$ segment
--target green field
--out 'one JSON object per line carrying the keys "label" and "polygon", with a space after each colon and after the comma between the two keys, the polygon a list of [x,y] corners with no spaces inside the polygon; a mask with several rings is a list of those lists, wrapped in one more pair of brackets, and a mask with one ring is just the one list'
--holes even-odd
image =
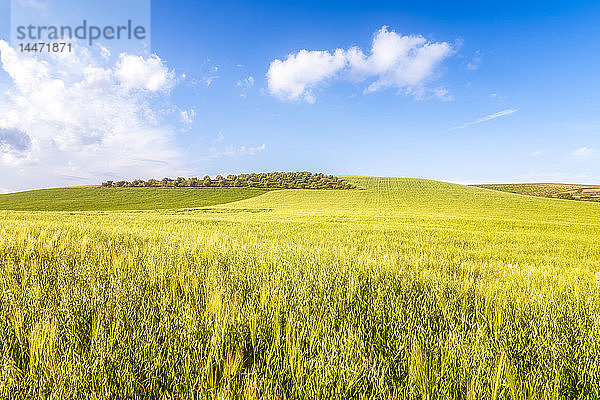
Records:
{"label": "green field", "polygon": [[[0,396],[4,398],[78,398],[359,399],[495,399],[600,398],[600,204],[533,197],[419,179],[345,177],[362,190],[277,190],[236,202],[199,208],[199,204],[171,203],[173,209],[138,212],[68,212],[0,211],[0,325],[1,351]],[[143,190],[123,189],[140,204],[149,204]],[[44,209],[62,209],[45,202]]]}
{"label": "green field", "polygon": [[561,184],[545,183],[532,183],[530,184],[496,184],[474,185],[478,187],[483,188],[513,193],[540,197],[557,198],[586,201],[593,201],[600,202],[600,186],[596,185]]}
{"label": "green field", "polygon": [[266,190],[245,188],[115,188],[107,189],[96,186],[81,187],[34,190],[30,191],[0,195],[0,210],[27,211],[97,211],[120,210],[149,210],[204,207],[213,205],[233,202],[264,194]]}

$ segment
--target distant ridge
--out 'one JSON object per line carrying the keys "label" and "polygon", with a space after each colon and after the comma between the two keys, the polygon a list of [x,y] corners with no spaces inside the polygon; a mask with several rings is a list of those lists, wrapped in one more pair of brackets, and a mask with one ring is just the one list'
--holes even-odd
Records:
{"label": "distant ridge", "polygon": [[540,197],[565,199],[568,200],[576,200],[600,202],[600,185],[563,184],[559,183],[526,183],[522,184],[494,184],[472,185],[471,186],[488,189],[519,194]]}

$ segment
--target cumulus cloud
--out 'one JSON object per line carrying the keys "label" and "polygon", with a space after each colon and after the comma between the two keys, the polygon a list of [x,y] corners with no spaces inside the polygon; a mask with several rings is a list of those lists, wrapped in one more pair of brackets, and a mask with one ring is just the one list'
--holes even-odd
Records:
{"label": "cumulus cloud", "polygon": [[121,54],[115,68],[115,74],[121,85],[127,89],[142,89],[154,92],[167,90],[172,88],[175,82],[174,73],[167,68],[159,57],[155,55],[145,58],[139,56],[128,54]]}
{"label": "cumulus cloud", "polygon": [[31,144],[31,141],[28,135],[24,132],[17,129],[10,129],[0,128],[0,151],[3,152],[11,151],[22,152],[28,150]]}
{"label": "cumulus cloud", "polygon": [[276,59],[270,65],[267,75],[269,91],[273,95],[286,100],[304,100],[310,103],[315,102],[314,89],[332,80],[343,79],[355,82],[368,82],[365,92],[373,92],[393,87],[422,98],[425,83],[434,76],[436,69],[442,61],[453,53],[453,47],[447,42],[432,42],[419,35],[401,35],[383,26],[374,37],[370,53],[366,55],[360,48],[338,49],[332,52],[302,50],[294,54],[289,54],[285,60]]}
{"label": "cumulus cloud", "polygon": [[101,52],[101,56],[104,60],[108,60],[109,59],[111,55],[111,51],[107,48],[106,47],[101,45],[102,44],[98,44],[98,48],[99,47]]}
{"label": "cumulus cloud", "polygon": [[12,189],[68,184],[76,179],[92,183],[111,177],[128,178],[175,174],[180,172],[178,153],[173,146],[173,131],[160,124],[152,105],[152,99],[173,86],[172,73],[156,55],[146,58],[130,55],[122,55],[115,65],[104,65],[85,49],[73,53],[38,55],[17,52],[4,41],[0,41],[0,59],[2,68],[9,78],[9,89],[0,101],[0,174],[7,177],[3,182],[4,186],[12,185]]}
{"label": "cumulus cloud", "polygon": [[27,150],[29,150],[31,146],[31,139],[26,133],[18,129],[10,128],[4,128],[0,127],[0,162],[7,165],[15,165],[19,163],[19,161],[27,157]]}
{"label": "cumulus cloud", "polygon": [[313,87],[335,76],[343,69],[347,66],[347,55],[345,51],[338,49],[332,54],[327,51],[312,51],[302,50],[296,54],[290,54],[285,61],[277,59],[272,62],[267,73],[269,91],[274,95],[284,99],[293,100],[302,98],[311,104],[315,99],[311,91]]}
{"label": "cumulus cloud", "polygon": [[376,35],[373,41],[371,55],[367,56],[359,49],[355,47],[348,52],[349,60],[352,74],[356,74],[367,78],[375,74],[376,80],[366,89],[370,92],[390,87],[401,88],[413,88],[422,84],[427,78],[431,77],[435,68],[440,62],[451,54],[452,50],[451,45],[446,42],[430,42],[422,36],[409,35],[402,36],[393,31],[389,31],[384,26]]}

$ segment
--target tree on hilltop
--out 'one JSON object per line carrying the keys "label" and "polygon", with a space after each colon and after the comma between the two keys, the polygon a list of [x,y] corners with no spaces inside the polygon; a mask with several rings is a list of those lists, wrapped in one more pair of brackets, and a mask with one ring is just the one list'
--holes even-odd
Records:
{"label": "tree on hilltop", "polygon": [[178,177],[176,179],[164,178],[159,181],[155,179],[150,179],[147,181],[137,179],[132,182],[122,181],[115,182],[109,181],[103,183],[102,187],[108,188],[113,187],[234,187],[238,188],[243,187],[271,189],[352,189],[354,186],[332,175],[325,175],[321,173],[314,174],[306,171],[300,172],[284,172],[262,173],[240,174],[241,175],[228,174],[226,178],[221,175],[217,175],[214,180],[207,175],[201,180],[195,177],[190,178]]}

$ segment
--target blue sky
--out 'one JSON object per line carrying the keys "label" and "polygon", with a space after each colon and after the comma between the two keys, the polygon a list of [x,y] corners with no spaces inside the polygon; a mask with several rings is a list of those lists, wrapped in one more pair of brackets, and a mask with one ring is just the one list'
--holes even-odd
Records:
{"label": "blue sky", "polygon": [[[0,166],[0,189],[11,190],[59,184],[78,184],[134,174],[196,175],[267,171],[300,170],[341,174],[423,177],[462,183],[505,182],[567,182],[600,183],[600,91],[598,41],[600,34],[600,4],[590,1],[427,2],[323,1],[281,2],[257,1],[241,2],[152,1],[151,49],[171,83],[152,93],[119,100],[144,103],[131,113],[153,113],[155,138],[144,150],[143,158],[158,168],[146,168],[134,151],[122,154],[103,170],[102,162],[112,151],[102,148],[111,132],[98,133],[92,148],[66,139],[52,152],[54,159],[23,155],[6,143],[14,132],[31,136],[31,147],[44,147],[43,134],[37,139],[29,125],[5,117],[4,151],[13,151]],[[382,28],[390,41],[422,37],[424,41],[412,49],[438,46],[437,56],[400,61],[412,74],[397,66],[383,70],[372,55]],[[0,69],[0,88],[18,92],[15,74]],[[122,62],[102,67],[115,73],[138,64]],[[1,39],[9,40],[7,13],[3,13]],[[14,98],[2,107],[0,97],[0,118],[19,102]],[[351,61],[351,48],[359,48],[363,63]],[[76,152],[83,151],[86,160],[99,159],[91,170]],[[274,61],[281,60],[282,66],[268,75]],[[323,61],[333,70],[325,75]],[[88,114],[85,126],[94,125]],[[40,177],[39,170],[54,171]],[[145,135],[131,137],[132,144]]]}

